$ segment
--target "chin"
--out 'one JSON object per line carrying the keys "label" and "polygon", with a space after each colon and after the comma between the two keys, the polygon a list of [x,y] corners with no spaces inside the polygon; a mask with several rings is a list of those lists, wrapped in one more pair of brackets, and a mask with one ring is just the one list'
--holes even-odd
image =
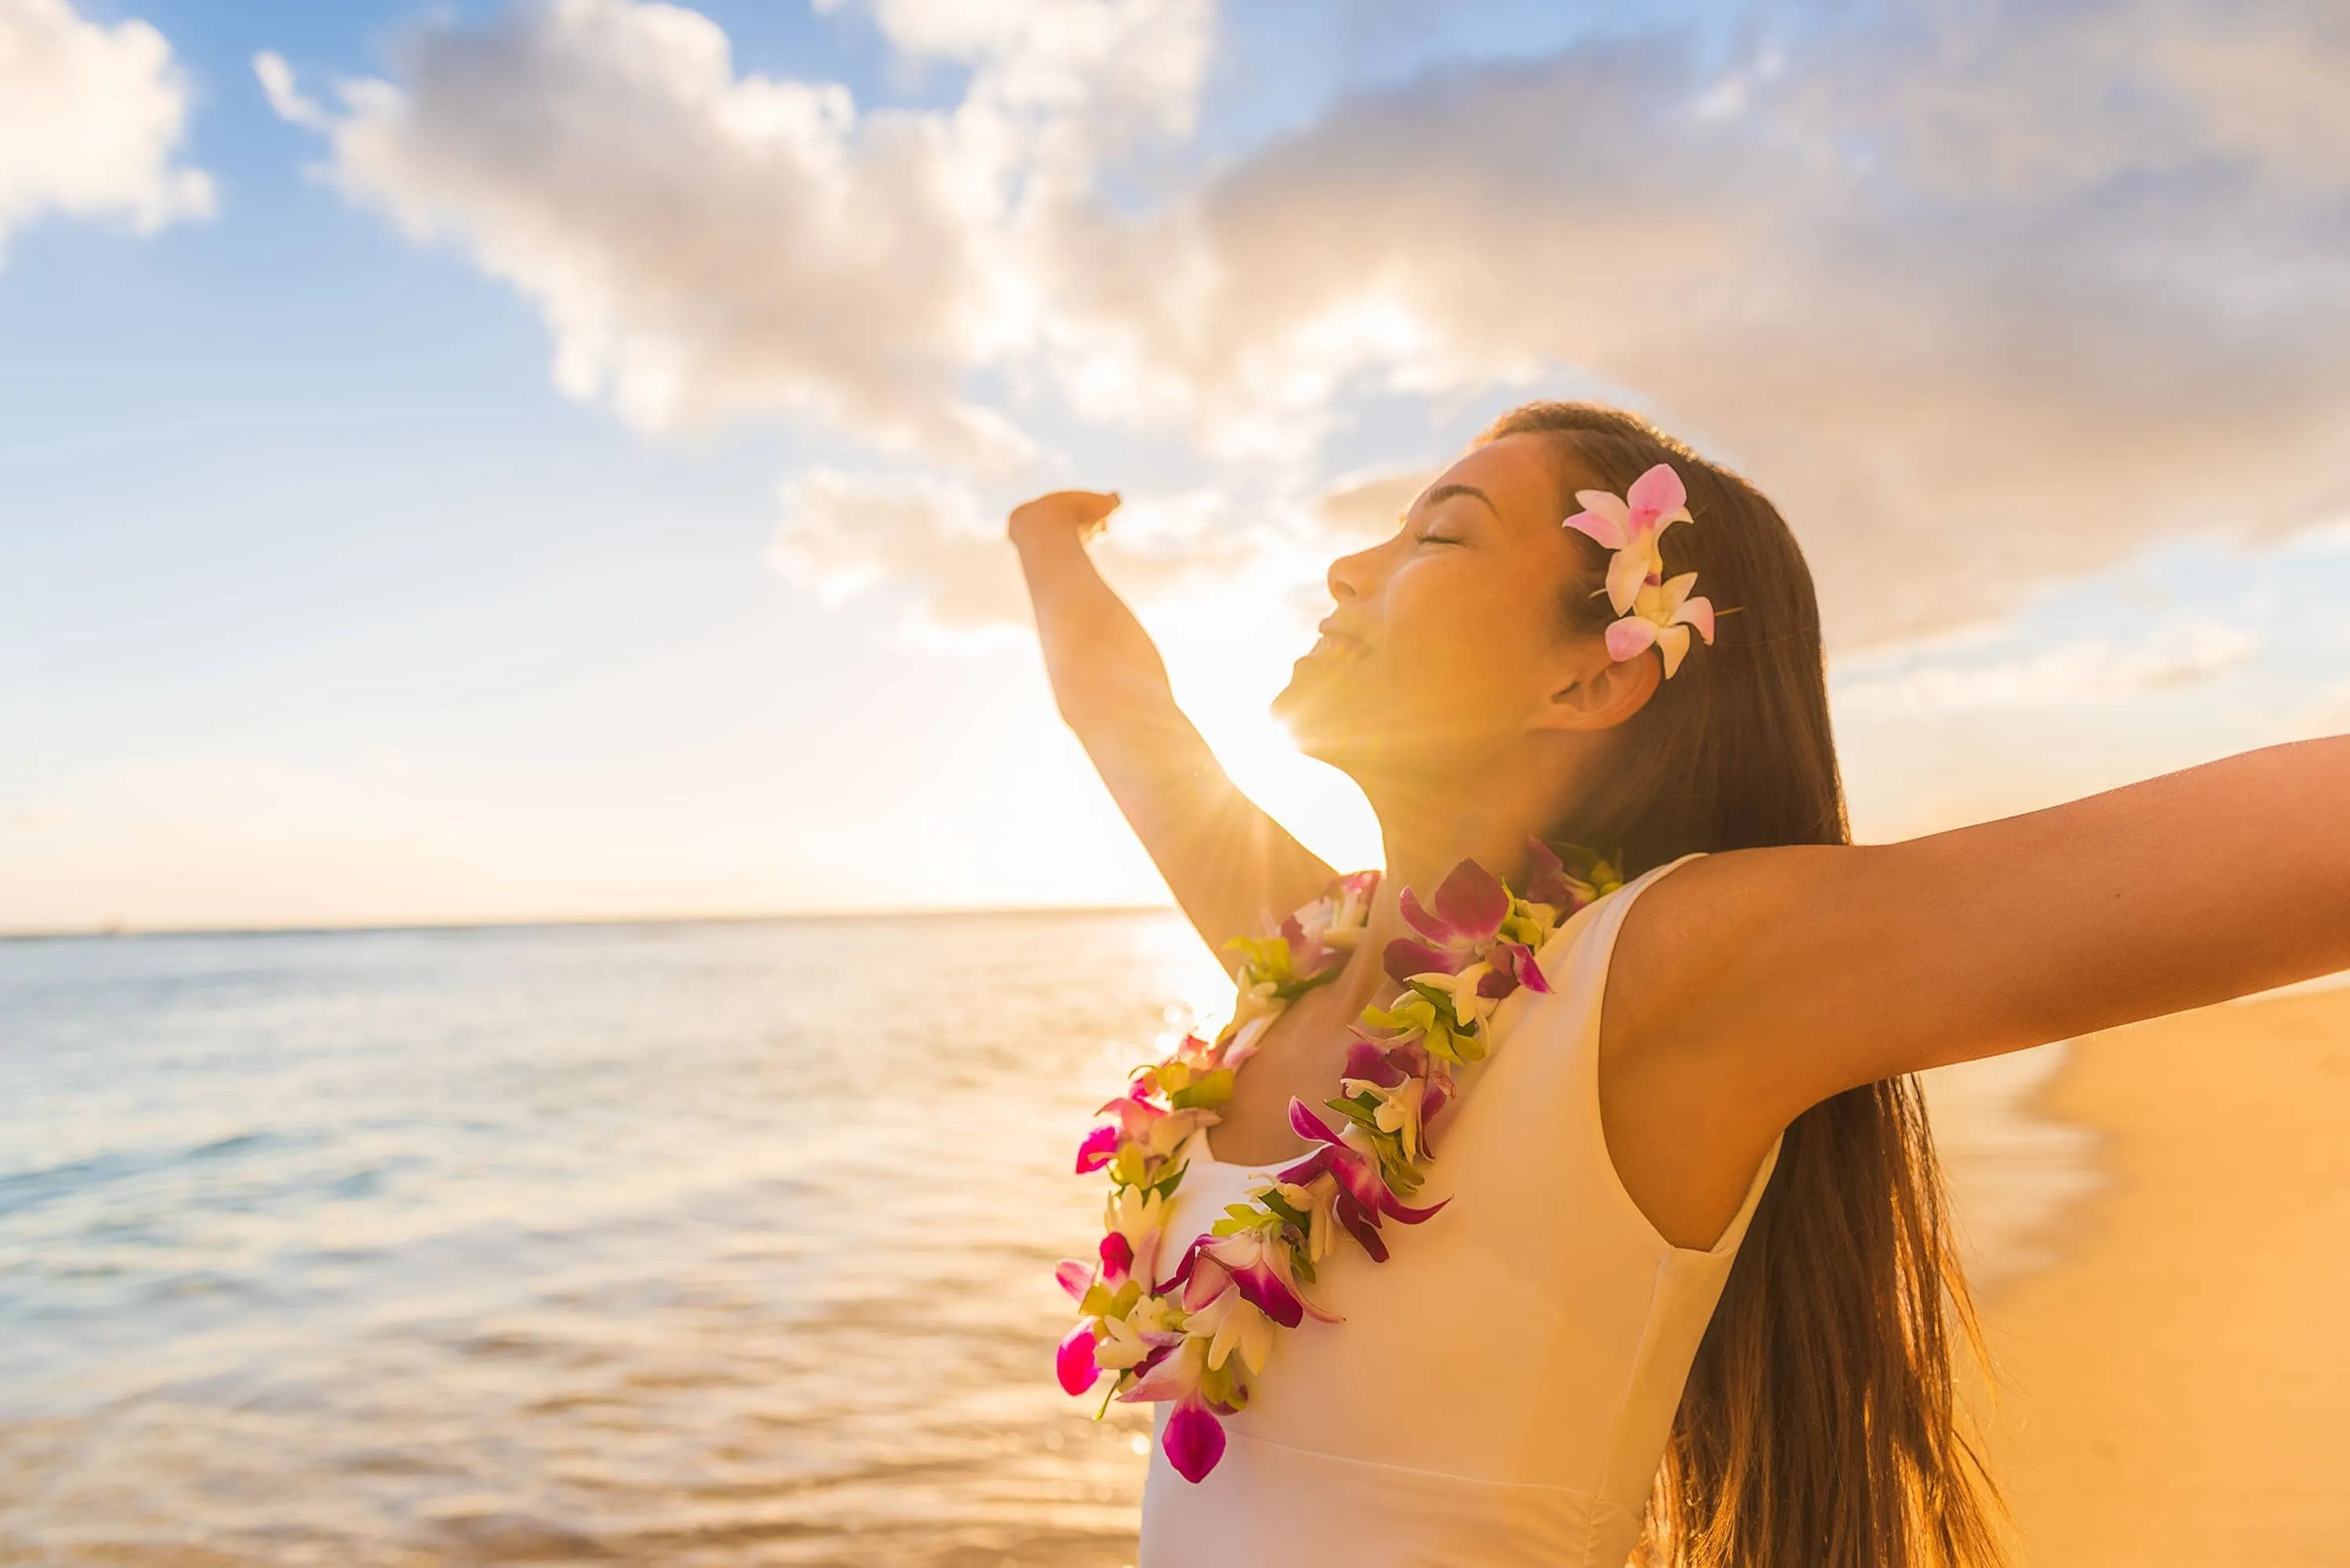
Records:
{"label": "chin", "polygon": [[1299,659],[1294,666],[1289,680],[1269,704],[1268,714],[1284,728],[1300,749],[1312,755],[1310,737],[1319,727],[1318,717],[1329,706],[1327,672],[1316,670],[1308,659]]}
{"label": "chin", "polygon": [[1348,722],[1341,697],[1326,672],[1315,669],[1305,660],[1301,659],[1290,680],[1274,699],[1268,712],[1286,731],[1297,750],[1305,756],[1341,769],[1361,749],[1355,742],[1358,726]]}

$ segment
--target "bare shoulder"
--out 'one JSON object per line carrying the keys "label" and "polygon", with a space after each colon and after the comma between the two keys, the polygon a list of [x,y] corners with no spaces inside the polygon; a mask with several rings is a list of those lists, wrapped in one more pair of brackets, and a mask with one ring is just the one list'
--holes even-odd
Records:
{"label": "bare shoulder", "polygon": [[1607,1034],[1619,1052],[1639,1053],[1653,1043],[1660,1048],[1754,1030],[1755,989],[1838,940],[1867,928],[1868,882],[1888,872],[1877,850],[1852,846],[1794,846],[1711,854],[1690,861],[1643,889],[1617,936],[1603,1015]]}
{"label": "bare shoulder", "polygon": [[1799,1097],[1772,1069],[1773,1052],[1739,1002],[1742,988],[1783,957],[1768,951],[1807,888],[1842,869],[1837,857],[1862,853],[1839,846],[1798,846],[1713,855],[1685,864],[1642,890],[1618,933],[1602,1005],[1599,1075],[1602,1124],[1618,1177],[1636,1204],[1667,1241],[1683,1248],[1710,1248],[1734,1215],[1773,1140],[1800,1109]]}

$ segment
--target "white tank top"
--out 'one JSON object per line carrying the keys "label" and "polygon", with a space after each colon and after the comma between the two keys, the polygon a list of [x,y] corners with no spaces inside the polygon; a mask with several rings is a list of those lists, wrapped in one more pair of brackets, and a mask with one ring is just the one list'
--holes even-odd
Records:
{"label": "white tank top", "polygon": [[[1493,1051],[1435,1127],[1429,1183],[1412,1201],[1458,1200],[1419,1227],[1388,1226],[1392,1256],[1384,1264],[1344,1245],[1320,1266],[1315,1300],[1346,1320],[1282,1332],[1244,1412],[1226,1420],[1227,1451],[1202,1483],[1185,1482],[1154,1445],[1144,1500],[1139,1568],[1621,1568],[1631,1552],[1689,1368],[1779,1150],[1773,1143],[1736,1215],[1711,1250],[1675,1248],[1653,1228],[1622,1185],[1605,1144],[1596,1087],[1600,1009],[1616,935],[1638,895],[1688,857],[1657,868],[1575,914],[1538,955],[1552,992],[1517,992],[1496,1009]],[[1162,1269],[1269,1169],[1215,1162],[1197,1137],[1159,1252]]]}

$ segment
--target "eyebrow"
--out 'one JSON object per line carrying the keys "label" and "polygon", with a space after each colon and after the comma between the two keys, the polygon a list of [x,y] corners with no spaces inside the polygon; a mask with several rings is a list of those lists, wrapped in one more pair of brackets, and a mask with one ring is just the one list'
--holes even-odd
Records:
{"label": "eyebrow", "polygon": [[1498,507],[1482,490],[1473,485],[1460,483],[1449,483],[1435,486],[1422,493],[1415,506],[1432,506],[1457,496],[1465,496],[1478,500],[1499,520]]}

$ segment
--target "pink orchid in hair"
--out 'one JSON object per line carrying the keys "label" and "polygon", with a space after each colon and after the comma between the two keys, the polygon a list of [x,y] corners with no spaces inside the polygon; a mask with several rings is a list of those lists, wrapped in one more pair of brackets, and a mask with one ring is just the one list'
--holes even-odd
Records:
{"label": "pink orchid in hair", "polygon": [[1577,491],[1576,497],[1586,510],[1566,518],[1564,524],[1584,533],[1616,554],[1607,576],[1607,594],[1619,617],[1629,611],[1641,584],[1661,578],[1662,564],[1659,543],[1663,531],[1675,522],[1690,521],[1684,483],[1669,463],[1658,463],[1639,476],[1622,498],[1602,490]]}
{"label": "pink orchid in hair", "polygon": [[1661,534],[1675,522],[1691,521],[1683,483],[1669,463],[1658,463],[1638,477],[1622,498],[1596,489],[1576,492],[1585,509],[1564,521],[1614,552],[1607,576],[1607,594],[1619,618],[1608,627],[1606,644],[1611,659],[1619,662],[1635,657],[1652,646],[1659,649],[1667,680],[1674,674],[1688,651],[1691,628],[1710,644],[1714,637],[1714,610],[1709,599],[1690,595],[1697,575],[1690,572],[1666,581],[1660,546]]}
{"label": "pink orchid in hair", "polygon": [[1710,645],[1714,639],[1715,612],[1709,599],[1690,595],[1698,574],[1687,572],[1662,583],[1643,583],[1635,597],[1631,611],[1609,626],[1605,638],[1609,657],[1618,662],[1633,658],[1652,645],[1659,648],[1666,678],[1670,679],[1688,652],[1692,627]]}

